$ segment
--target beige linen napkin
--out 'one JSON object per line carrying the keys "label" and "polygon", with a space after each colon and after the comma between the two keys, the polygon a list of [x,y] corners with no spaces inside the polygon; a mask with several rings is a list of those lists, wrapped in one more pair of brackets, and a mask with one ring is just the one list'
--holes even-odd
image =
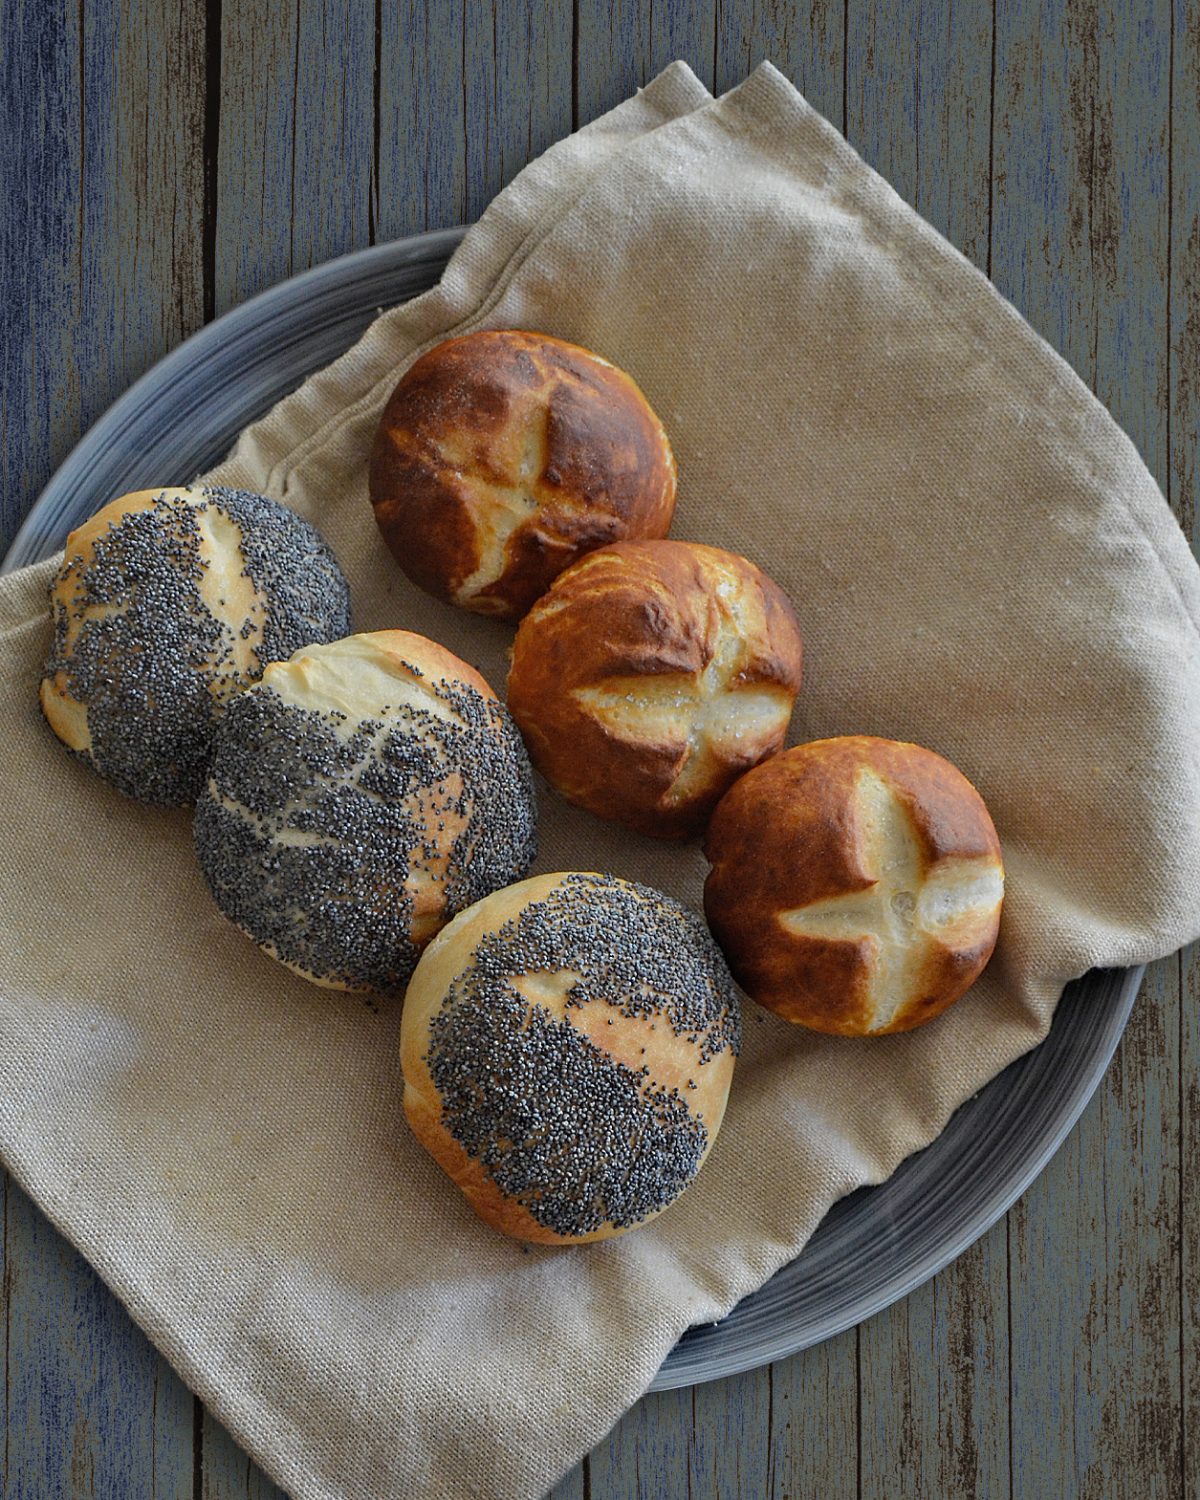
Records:
{"label": "beige linen napkin", "polygon": [[[997,959],[973,993],[925,1031],[865,1043],[817,1037],[752,1009],[725,1128],[695,1188],[652,1226],[613,1243],[571,1250],[524,1249],[483,1229],[408,1135],[400,1110],[398,1011],[312,988],[273,965],[217,916],[190,857],[188,816],[126,803],[61,751],[41,724],[34,691],[47,639],[44,566],[4,582],[0,755],[9,802],[0,873],[6,922],[0,969],[0,1150],[16,1176],[92,1261],[187,1380],[296,1500],[537,1495],[594,1443],[644,1388],[682,1329],[718,1317],[797,1252],[834,1199],[885,1177],[985,1081],[1044,1035],[1063,982],[1094,965],[1131,964],[1167,952],[1200,932],[1200,573],[1134,448],[1069,370],[977,273],[902,201],[769,66],[717,102],[678,64],[630,102],[533,163],[473,228],[437,290],[378,319],[356,348],[247,432],[216,477],[279,495],[322,526],[352,578],[357,629],[402,625],[434,635],[503,685],[509,629],[433,603],[408,585],[377,537],[366,498],[365,465],[377,412],[402,368],[433,341],[480,325],[540,328],[596,348],[632,372],[664,419],[680,460],[677,534],[746,552],[794,598],[810,649],[794,738],[862,731],[925,742],[963,766],[992,806],[1008,858],[1009,893]],[[542,868],[608,868],[699,902],[700,852],[642,841],[567,807],[542,788]]]}

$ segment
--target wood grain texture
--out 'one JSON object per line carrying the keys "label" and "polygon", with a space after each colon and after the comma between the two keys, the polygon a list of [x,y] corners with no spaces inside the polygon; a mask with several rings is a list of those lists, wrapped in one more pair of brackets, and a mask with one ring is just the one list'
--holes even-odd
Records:
{"label": "wood grain texture", "polygon": [[5,316],[5,336],[0,345],[0,410],[4,416],[0,448],[0,537],[6,546],[40,488],[78,433],[81,405],[79,378],[70,356],[81,303],[82,215],[79,190],[82,80],[79,17],[35,0],[8,7],[0,38],[0,285]]}
{"label": "wood grain texture", "polygon": [[672,61],[682,58],[711,90],[713,86],[717,29],[715,0],[670,0],[666,3],[648,4],[641,0],[577,0],[574,74],[577,124],[582,125],[621,102]]}
{"label": "wood grain texture", "polygon": [[193,1398],[131,1322],[122,1307],[25,1195],[9,1183],[6,1196],[4,1289],[6,1312],[5,1500],[45,1500],[56,1497],[146,1496],[148,1500],[191,1500],[193,1489]]}
{"label": "wood grain texture", "polygon": [[717,6],[715,88],[723,93],[746,77],[761,60],[769,60],[785,74],[815,108],[840,127],[844,125],[844,0],[745,0],[745,4],[722,0]]}
{"label": "wood grain texture", "polygon": [[821,1500],[860,1500],[858,1464],[860,1408],[859,1401],[859,1330],[852,1330],[769,1367],[771,1403],[771,1446],[763,1493],[770,1500],[803,1500],[819,1496]]}
{"label": "wood grain texture", "polygon": [[[85,1],[61,6],[12,0],[0,31],[0,275],[6,312],[0,531],[7,535],[77,435],[138,372],[211,314],[312,263],[374,240],[474,218],[498,189],[553,139],[618,102],[678,55],[711,87],[730,88],[767,55],[1071,359],[1132,434],[1193,537],[1200,423],[1200,0],[668,0],[284,0]],[[1180,1496],[1200,1489],[1200,1223],[1188,1185],[1200,1177],[1200,949],[1155,966],[1110,1076],[1065,1148],[1007,1221],[905,1302],[828,1344],[729,1382],[644,1400],[553,1494],[555,1500],[907,1497]],[[156,1356],[93,1275],[10,1184],[0,1245],[3,1268],[4,1497],[96,1496],[277,1500],[278,1493]]]}
{"label": "wood grain texture", "polygon": [[[1172,959],[1151,969],[1128,1032],[1101,1088],[1067,1145],[1010,1216],[1013,1478],[1015,1493],[1069,1493],[1081,1496],[1168,1496],[1182,1493],[1180,1358],[1179,965]],[[1169,211],[1167,187],[1171,14],[1160,0],[1131,4],[1002,6],[998,11],[992,269],[997,283],[1080,371],[1131,434],[1159,481],[1166,483]],[[1021,1435],[1041,1431],[1043,1441],[1021,1441]]]}
{"label": "wood grain texture", "polygon": [[1200,5],[1200,0],[1175,0],[1172,18],[1171,138],[1170,161],[1170,308],[1169,389],[1166,400],[1170,443],[1169,501],[1200,557],[1200,530],[1197,526],[1197,493],[1200,488],[1200,169]]}
{"label": "wood grain texture", "polygon": [[[1197,494],[1200,478],[1200,170],[1200,0],[1176,0],[1173,9],[1170,144],[1170,315],[1168,417],[1168,499],[1200,557],[1200,527],[1197,520]],[[1180,1160],[1180,1422],[1186,1495],[1200,1493],[1200,1215],[1196,1203],[1196,1184],[1200,1182],[1200,943],[1178,954],[1180,995],[1179,1026],[1180,1079],[1178,1093]]]}
{"label": "wood grain texture", "polygon": [[210,1413],[204,1411],[198,1472],[199,1486],[194,1500],[284,1500],[283,1494],[238,1446],[223,1426],[214,1419]]}
{"label": "wood grain texture", "polygon": [[[4,110],[0,273],[6,322],[3,346],[4,482],[0,490],[0,530],[7,537],[82,430],[137,376],[202,322],[204,12],[188,0],[166,11],[130,0],[89,9],[29,2],[5,10],[2,37]],[[5,1401],[4,1496],[18,1497],[137,1495],[169,1500],[192,1495],[193,1399],[93,1273],[12,1183],[6,1183],[4,1226]]]}
{"label": "wood grain texture", "polygon": [[[1000,1225],[929,1284],[859,1328],[860,1480],[862,1494],[999,1496],[1008,1493],[1008,1299],[1004,1228]],[[846,115],[848,138],[911,204],[979,267],[987,271],[990,228],[992,9],[990,0],[937,1],[916,7],[877,7],[853,0],[847,6]]]}

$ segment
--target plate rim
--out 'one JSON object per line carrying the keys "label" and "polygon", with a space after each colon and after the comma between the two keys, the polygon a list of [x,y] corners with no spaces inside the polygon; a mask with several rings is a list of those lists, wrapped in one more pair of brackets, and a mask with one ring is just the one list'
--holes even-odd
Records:
{"label": "plate rim", "polygon": [[[251,330],[302,295],[335,290],[362,268],[380,274],[409,261],[443,259],[438,277],[469,226],[459,225],[420,233],[351,251],[272,284],[211,320],[152,363],[80,436],[44,485],[15,532],[0,563],[0,576],[50,555],[38,545],[51,530],[42,521],[56,512],[56,493],[76,487],[94,455],[103,451],[109,433],[120,430],[132,414],[141,410],[153,390],[170,381],[243,330]],[[856,1326],[918,1289],[985,1234],[1021,1197],[1061,1147],[1099,1087],[1123,1035],[1145,971],[1145,965],[1115,971],[1120,977],[1103,1045],[1076,1084],[1049,1131],[998,1194],[988,1197],[939,1248],[883,1280],[872,1292],[799,1335],[760,1339],[755,1345],[718,1362],[719,1368],[709,1370],[677,1357],[678,1345],[669,1353],[647,1389],[652,1392],[684,1388],[750,1371],[800,1352]],[[1003,1072],[983,1087],[994,1085]]]}

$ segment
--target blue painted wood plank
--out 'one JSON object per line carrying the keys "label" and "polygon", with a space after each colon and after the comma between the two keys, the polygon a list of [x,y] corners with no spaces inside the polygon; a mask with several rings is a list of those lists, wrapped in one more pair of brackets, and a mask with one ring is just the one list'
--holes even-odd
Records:
{"label": "blue painted wood plank", "polygon": [[384,240],[467,221],[466,157],[466,94],[463,65],[466,8],[441,4],[434,0],[402,0],[382,7],[379,49],[379,128],[378,205],[379,237]]}
{"label": "blue painted wood plank", "polygon": [[7,1396],[5,1500],[46,1500],[50,1497],[143,1497],[147,1500],[192,1500],[192,1399],[89,1268],[23,1193],[10,1183],[6,1210]]}
{"label": "blue painted wood plank", "polygon": [[202,1455],[200,1470],[200,1489],[194,1500],[285,1500],[283,1494],[239,1447],[223,1426],[206,1411],[203,1418]]}
{"label": "blue painted wood plank", "polygon": [[0,407],[3,441],[0,445],[0,545],[5,546],[55,465],[78,432],[80,404],[79,377],[70,358],[80,299],[79,105],[81,89],[78,18],[73,11],[32,0],[20,0],[6,8],[0,39],[0,305],[4,307],[5,335],[0,345]]}
{"label": "blue painted wood plank", "polygon": [[1179,955],[1181,1000],[1180,1021],[1181,1072],[1179,1106],[1180,1146],[1180,1213],[1182,1232],[1180,1251],[1181,1286],[1180,1331],[1180,1423],[1185,1494],[1194,1494],[1200,1481],[1200,1214],[1196,1207],[1196,1186],[1200,1179],[1200,943],[1193,944]]}
{"label": "blue painted wood plank", "polygon": [[986,270],[989,221],[991,59],[993,32],[991,0],[922,0],[921,5],[880,7],[861,0],[849,0],[847,12],[846,110],[848,139],[894,188],[961,251]]}
{"label": "blue painted wood plank", "polygon": [[502,0],[470,10],[463,52],[463,83],[465,110],[466,186],[465,220],[476,220],[496,194],[530,159],[572,129],[572,18],[568,7],[543,0]]}
{"label": "blue painted wood plank", "polygon": [[217,153],[215,251],[215,308],[218,313],[259,290],[315,264],[371,242],[374,213],[375,90],[375,0],[297,0],[280,8],[261,0],[226,0],[221,12],[220,107]]}
{"label": "blue painted wood plank", "polygon": [[[1171,141],[1170,352],[1169,362],[1168,493],[1171,505],[1200,557],[1200,526],[1196,512],[1200,488],[1200,24],[1200,0],[1175,0],[1173,19],[1173,60]],[[1191,1495],[1200,1483],[1200,1213],[1196,1205],[1196,1184],[1200,1182],[1200,942],[1180,953],[1180,1090],[1179,1105],[1181,1220],[1180,1269],[1181,1426],[1185,1477]]]}
{"label": "blue painted wood plank", "polygon": [[[688,1495],[693,1417],[693,1391],[685,1389],[649,1395],[635,1405],[591,1454],[587,1466],[590,1487],[589,1500],[644,1500]],[[703,1491],[692,1500],[701,1500]]]}
{"label": "blue painted wood plank", "polygon": [[[1067,1145],[1010,1216],[1013,1478],[1015,1493],[1170,1496],[1182,1493],[1180,1358],[1179,964],[1175,959],[1153,967],[1112,1068]],[[1006,2],[997,8],[993,271],[999,285],[1092,385],[1133,437],[1160,483],[1166,475],[1168,201],[1167,178],[1171,29],[1167,0],[1091,5]]]}
{"label": "blue painted wood plank", "polygon": [[433,0],[407,0],[382,10],[379,49],[379,235],[382,239],[476,219],[496,193],[528,162],[572,129],[572,17],[570,7],[553,0],[499,0],[491,7],[448,7]]}
{"label": "blue painted wood plank", "polygon": [[1168,395],[1170,450],[1168,482],[1170,502],[1200,557],[1200,530],[1197,526],[1197,503],[1200,498],[1200,0],[1174,0],[1172,60],[1173,64],[1171,142],[1170,346]]}
{"label": "blue painted wood plank", "polygon": [[[1007,1495],[1009,1478],[1006,1230],[1001,1226],[924,1287],[863,1325],[858,1334],[861,1449],[859,1458],[862,1493]],[[990,139],[993,18],[990,0],[925,0],[917,7],[878,7],[851,0],[847,10],[846,111],[849,139],[916,209],[982,269],[987,267],[990,221]]]}
{"label": "blue painted wood plank", "polygon": [[374,83],[375,9],[373,0],[299,0],[295,81],[290,268],[293,273],[369,243],[371,238],[375,117]]}
{"label": "blue painted wood plank", "polygon": [[98,0],[82,6],[82,95],[75,117],[81,134],[77,192],[81,197],[81,289],[70,357],[79,371],[80,430],[86,428],[145,370],[203,322],[204,7],[196,0],[165,8],[153,0]]}
{"label": "blue painted wood plank", "polygon": [[[202,313],[202,175],[203,17],[200,5],[185,2],[166,14],[136,3],[59,6],[28,2],[4,10],[2,91],[0,257],[6,324],[3,348],[4,468],[0,528],[7,537],[82,429],[140,372],[199,323]],[[88,1494],[181,1497],[191,1494],[193,1399],[96,1278],[14,1185],[6,1191],[4,1308],[7,1331],[4,1492],[7,1497]]]}
{"label": "blue painted wood plank", "polygon": [[578,124],[583,124],[618,104],[671,62],[682,58],[710,89],[715,84],[716,0],[671,0],[667,4],[648,5],[642,0],[578,0],[575,77]]}
{"label": "blue painted wood plank", "polygon": [[863,1494],[960,1495],[989,1500],[1010,1496],[1008,1401],[1010,1355],[1007,1324],[1007,1230],[1003,1221],[930,1282],[863,1325],[859,1330],[861,1381],[861,1469]]}
{"label": "blue painted wood plank", "polygon": [[825,1500],[863,1500],[858,1481],[858,1428],[859,1422],[858,1331],[852,1330],[771,1366],[771,1447],[767,1472],[769,1500],[801,1500],[810,1495]]}
{"label": "blue painted wood plank", "polygon": [[299,20],[297,5],[287,2],[269,10],[254,0],[222,0],[219,57],[210,60],[217,74],[217,100],[213,267],[213,304],[216,315],[291,274],[294,128]]}
{"label": "blue painted wood plank", "polygon": [[688,1491],[693,1497],[720,1496],[724,1500],[762,1500],[771,1490],[770,1461],[773,1443],[773,1378],[769,1365],[716,1382],[706,1383],[695,1388],[693,1394]]}
{"label": "blue painted wood plank", "polygon": [[770,61],[793,82],[808,101],[840,129],[844,124],[844,0],[747,0],[739,4],[722,4],[718,7],[714,89],[725,93],[764,60]]}

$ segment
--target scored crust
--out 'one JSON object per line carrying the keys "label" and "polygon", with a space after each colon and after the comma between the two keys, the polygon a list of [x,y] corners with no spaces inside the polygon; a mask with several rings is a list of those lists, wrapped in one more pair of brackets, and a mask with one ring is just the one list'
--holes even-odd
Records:
{"label": "scored crust", "polygon": [[369,490],[380,532],[407,575],[427,592],[477,612],[517,620],[563,568],[592,548],[620,538],[665,536],[675,507],[675,460],[662,425],[632,378],[587,349],[542,334],[512,330],[487,330],[446,341],[427,352],[404,374],[381,415],[370,463]]}
{"label": "scored crust", "polygon": [[712,867],[705,886],[705,913],[739,983],[754,1000],[790,1020],[820,1030],[852,1035],[908,1030],[933,1018],[959,997],[980,974],[995,947],[1003,889],[1003,865],[996,831],[980,794],[952,764],[923,747],[863,735],[801,745],[765,763],[736,784],[718,805],[707,832],[706,853]]}
{"label": "scored crust", "polygon": [[559,577],[518,628],[508,683],[508,705],[526,738],[533,762],[564,796],[596,813],[657,837],[683,837],[701,831],[714,804],[736,778],[781,747],[802,677],[802,643],[794,611],[784,592],[746,558],[695,543],[659,540],[619,543],[592,553]]}

